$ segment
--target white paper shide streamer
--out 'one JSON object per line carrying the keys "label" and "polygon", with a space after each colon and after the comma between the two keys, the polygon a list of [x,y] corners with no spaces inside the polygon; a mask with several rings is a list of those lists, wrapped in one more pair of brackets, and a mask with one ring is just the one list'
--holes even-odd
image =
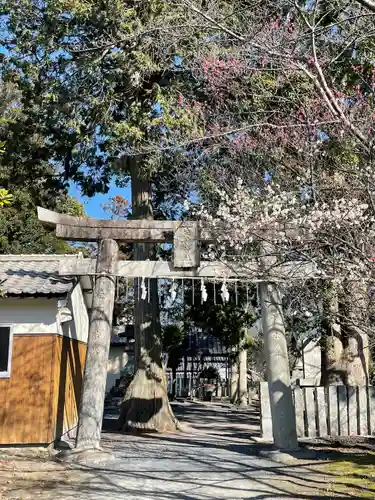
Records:
{"label": "white paper shide streamer", "polygon": [[172,284],[170,290],[170,298],[173,303],[176,299],[177,295],[177,284],[173,279]]}
{"label": "white paper shide streamer", "polygon": [[201,279],[201,297],[202,303],[206,302],[208,298],[207,290],[203,279]]}
{"label": "white paper shide streamer", "polygon": [[221,288],[221,297],[223,302],[225,303],[229,301],[230,296],[229,291],[227,287],[226,281],[224,279],[224,281]]}
{"label": "white paper shide streamer", "polygon": [[141,283],[141,298],[142,300],[146,300],[147,298],[147,290],[145,282],[145,278],[143,276]]}

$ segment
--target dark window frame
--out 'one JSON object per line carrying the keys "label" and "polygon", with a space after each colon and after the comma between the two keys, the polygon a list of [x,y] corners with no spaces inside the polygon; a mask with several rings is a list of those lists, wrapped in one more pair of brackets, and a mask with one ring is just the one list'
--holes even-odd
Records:
{"label": "dark window frame", "polygon": [[12,357],[13,343],[13,325],[11,324],[0,323],[0,328],[9,328],[9,342],[8,359],[7,370],[5,371],[0,371],[0,379],[9,378],[10,378],[11,372]]}

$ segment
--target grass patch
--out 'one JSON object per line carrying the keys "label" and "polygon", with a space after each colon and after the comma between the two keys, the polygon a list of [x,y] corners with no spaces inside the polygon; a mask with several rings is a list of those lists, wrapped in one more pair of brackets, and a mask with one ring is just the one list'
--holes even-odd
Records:
{"label": "grass patch", "polygon": [[326,475],[332,484],[332,492],[339,493],[347,493],[357,498],[375,498],[375,452],[370,451],[365,453],[355,454],[346,453],[338,459],[333,458],[332,460],[316,466],[313,468]]}

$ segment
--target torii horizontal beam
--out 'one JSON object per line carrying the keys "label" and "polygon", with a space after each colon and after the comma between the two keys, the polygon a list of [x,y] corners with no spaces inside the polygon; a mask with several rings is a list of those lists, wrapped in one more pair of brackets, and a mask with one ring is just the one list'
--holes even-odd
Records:
{"label": "torii horizontal beam", "polygon": [[[237,279],[244,279],[256,282],[268,280],[273,282],[277,281],[294,280],[317,278],[322,278],[322,274],[314,263],[301,261],[301,262],[296,261],[276,266],[266,270],[262,269],[259,263],[254,260],[247,263],[240,264],[236,263],[210,262],[204,262],[196,269],[185,269],[175,268],[171,262],[161,261],[119,261],[114,272],[114,276],[132,278],[165,278],[169,279],[176,278]],[[59,273],[62,276],[71,276],[92,275],[96,274],[96,259],[85,259],[71,258],[60,262]]]}
{"label": "torii horizontal beam", "polygon": [[[76,217],[59,213],[38,207],[38,217],[41,222],[48,226],[56,228],[56,236],[62,239],[74,241],[87,241],[92,242],[104,239],[111,239],[133,243],[160,243],[164,242],[171,243],[174,241],[174,233],[178,232],[181,228],[187,229],[199,227],[197,221],[170,221],[148,220],[117,220],[95,219],[87,217]],[[199,240],[209,242],[215,239],[213,233],[208,230],[204,229],[200,231]]]}
{"label": "torii horizontal beam", "polygon": [[77,217],[61,214],[38,207],[38,219],[45,224],[56,228],[56,237],[71,241],[94,242],[106,239],[112,239],[119,242],[140,243],[174,243],[174,255],[173,259],[175,267],[184,268],[195,268],[199,266],[200,259],[199,246],[199,241],[214,241],[213,234],[209,231],[199,229],[198,223],[194,221],[165,221],[143,220],[100,220],[83,217]]}
{"label": "torii horizontal beam", "polygon": [[[56,236],[65,240],[94,242],[103,239],[114,239],[118,241],[142,243],[174,242],[174,234],[182,230],[190,230],[198,241],[213,243],[217,241],[220,228],[200,227],[197,221],[170,221],[148,220],[117,220],[97,219],[86,217],[76,217],[59,213],[38,207],[38,219],[46,225],[56,228]],[[292,222],[289,226],[275,226],[269,225],[265,228],[261,228],[255,224],[253,230],[255,236],[264,238],[276,232],[282,232],[285,237],[291,239],[297,238],[301,232]]]}

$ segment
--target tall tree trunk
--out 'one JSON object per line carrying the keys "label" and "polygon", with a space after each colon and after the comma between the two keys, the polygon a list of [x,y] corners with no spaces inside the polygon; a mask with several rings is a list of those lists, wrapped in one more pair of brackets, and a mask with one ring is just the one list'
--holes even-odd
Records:
{"label": "tall tree trunk", "polygon": [[[134,311],[136,371],[133,379],[127,390],[121,410],[120,423],[124,430],[132,430],[162,432],[176,431],[178,424],[174,416],[168,400],[166,375],[162,360],[162,352],[160,334],[159,311],[157,279],[151,279],[147,300],[142,300],[140,291],[141,281],[135,279],[135,306]],[[133,219],[146,219],[153,220],[151,185],[149,179],[144,177],[139,167],[138,161],[134,158],[131,168],[132,196],[132,209]],[[134,244],[134,260],[145,260],[154,258],[154,244]]]}
{"label": "tall tree trunk", "polygon": [[231,403],[236,404],[238,400],[239,386],[239,373],[238,358],[238,354],[237,352],[235,358],[233,358],[231,362],[230,373],[230,397]]}
{"label": "tall tree trunk", "polygon": [[242,349],[239,353],[239,383],[238,400],[238,404],[242,407],[247,406],[248,402],[247,376],[247,349]]}
{"label": "tall tree trunk", "polygon": [[321,339],[322,353],[322,385],[333,385],[343,383],[344,375],[341,370],[341,363],[340,361],[342,348],[341,339],[341,329],[338,318],[339,308],[337,286],[334,282],[322,282],[322,287],[324,291],[323,306],[322,335]]}
{"label": "tall tree trunk", "polygon": [[324,317],[322,324],[323,329],[322,342],[322,382],[325,386],[330,384],[363,385],[368,384],[369,378],[368,368],[369,364],[369,354],[368,337],[364,330],[367,319],[367,311],[368,299],[366,286],[358,281],[343,282],[343,291],[339,294],[336,286],[332,283],[325,283]]}
{"label": "tall tree trunk", "polygon": [[342,348],[341,361],[341,370],[344,375],[344,383],[353,386],[360,386],[367,385],[369,381],[369,375],[368,371],[369,361],[369,355],[368,338],[365,330],[365,326],[367,322],[368,300],[367,286],[359,281],[351,281],[343,284],[343,288],[344,292],[341,298],[339,308],[342,326],[341,331]]}

